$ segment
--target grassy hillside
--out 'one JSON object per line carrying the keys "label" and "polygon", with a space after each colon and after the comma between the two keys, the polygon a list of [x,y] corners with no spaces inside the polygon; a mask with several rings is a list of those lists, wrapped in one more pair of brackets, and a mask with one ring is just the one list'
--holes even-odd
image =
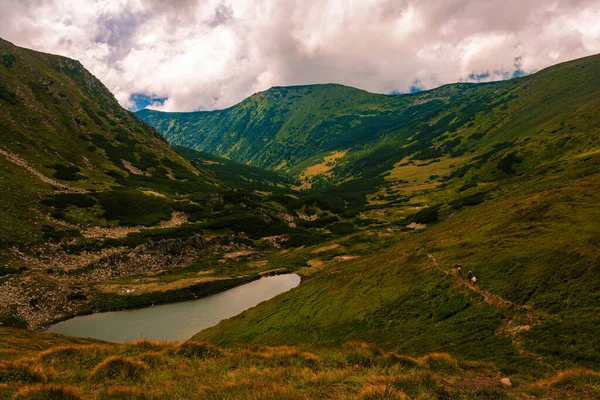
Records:
{"label": "grassy hillside", "polygon": [[600,374],[591,370],[575,369],[548,373],[541,377],[526,380],[504,374],[489,363],[463,362],[441,352],[415,358],[388,351],[360,342],[351,342],[334,349],[288,346],[242,346],[226,349],[200,342],[173,344],[143,341],[122,345],[67,338],[59,335],[25,333],[21,331],[0,330],[1,355],[4,360],[0,364],[0,396],[16,399],[155,399],[188,398],[217,399],[376,399],[445,398],[458,399],[557,398],[597,398],[600,388]]}
{"label": "grassy hillside", "polygon": [[[361,179],[321,190],[346,196],[350,187],[363,191],[366,200],[361,208],[344,211],[360,231],[322,250],[320,244],[296,254],[318,267],[301,270],[304,282],[291,292],[198,334],[195,338],[229,346],[234,343],[338,345],[347,340],[362,340],[417,357],[428,352],[447,351],[455,357],[493,362],[508,373],[524,374],[578,366],[599,369],[600,351],[595,335],[600,284],[598,278],[600,225],[597,207],[600,179],[599,57],[590,57],[554,67],[526,78],[493,84],[443,87],[471,100],[465,104],[442,111],[426,126],[414,131],[403,147],[396,148],[394,142],[347,154],[331,171],[350,171],[362,164]],[[469,107],[478,107],[487,101],[499,104],[477,113],[469,113]],[[476,286],[466,280],[469,269],[477,276]],[[460,277],[452,267],[458,263],[463,265]],[[419,96],[433,96],[434,90]]]}
{"label": "grassy hillside", "polygon": [[[415,356],[434,351],[447,351],[455,356],[494,362],[510,373],[578,366],[600,369],[600,348],[596,339],[597,303],[600,287],[598,270],[600,229],[597,205],[600,186],[600,151],[557,163],[550,163],[486,189],[485,199],[481,204],[456,207],[440,204],[436,208],[441,222],[428,222],[429,228],[417,231],[381,230],[374,235],[357,234],[337,245],[332,255],[311,249],[317,269],[303,269],[303,284],[290,292],[198,334],[195,338],[227,345],[242,342],[262,344],[302,344],[336,345],[348,340],[363,340]],[[465,281],[468,269],[478,278],[475,286]],[[389,240],[383,248],[375,247],[382,235]],[[453,268],[456,263],[462,264],[462,273],[459,277]],[[349,261],[340,262],[342,254]]]}
{"label": "grassy hillside", "polygon": [[[111,93],[75,60],[20,48],[0,40],[0,182],[2,186],[0,201],[0,324],[38,329],[58,320],[82,313],[137,307],[207,295],[271,274],[294,270],[299,265],[283,266],[268,261],[274,252],[325,239],[329,233],[318,231],[310,222],[315,219],[337,222],[336,210],[317,197],[289,195],[288,179],[276,173],[262,171],[182,149],[192,160],[183,157],[166,142],[159,133],[133,114],[121,108]],[[133,295],[127,295],[123,289],[124,285],[133,288]]]}
{"label": "grassy hillside", "polygon": [[405,98],[379,95],[340,85],[312,85],[292,87],[276,87],[254,95],[237,105],[225,110],[187,113],[165,113],[143,109],[136,114],[157,128],[172,143],[227,157],[235,161],[270,169],[288,170],[301,162],[328,151],[358,146],[386,131],[401,118],[395,111],[399,106],[405,106],[407,102]]}
{"label": "grassy hillside", "polygon": [[218,182],[208,171],[193,167],[188,161],[172,150],[157,132],[131,113],[123,109],[102,83],[95,78],[75,60],[20,48],[0,39],[0,165],[2,181],[5,187],[0,205],[0,250],[4,251],[12,245],[26,245],[42,241],[44,225],[56,225],[39,213],[39,200],[43,195],[59,191],[75,193],[102,191],[116,187],[151,190],[170,195],[194,191],[213,192]]}
{"label": "grassy hillside", "polygon": [[[481,85],[456,84],[413,95],[381,96],[337,85],[276,88],[260,93],[225,111],[168,115],[144,110],[140,115],[159,128],[170,141],[252,165],[245,165],[183,147],[171,148],[154,129],[118,106],[111,94],[75,61],[22,49],[0,41],[0,175],[2,190],[0,221],[0,396],[18,399],[79,398],[497,398],[600,398],[600,345],[598,341],[600,282],[600,56],[590,57],[559,65],[524,78]],[[13,329],[6,326],[36,329],[77,314],[146,306],[214,293],[266,275],[294,271],[303,276],[300,286],[197,334],[191,342],[176,344],[142,342],[120,345]],[[305,190],[293,193],[290,183]],[[470,283],[468,270],[478,279]]]}
{"label": "grassy hillside", "polygon": [[[367,205],[369,194],[380,191],[411,191],[417,182],[422,188],[439,186],[448,174],[464,176],[468,181],[493,181],[573,153],[581,154],[598,148],[600,56],[592,56],[548,68],[533,75],[501,82],[481,84],[455,84],[416,94],[392,96],[372,94],[339,85],[320,85],[271,89],[257,94],[226,110],[188,113],[166,113],[144,110],[137,113],[157,129],[172,143],[227,157],[233,160],[261,167],[288,171],[306,181],[306,186],[335,195],[357,206]],[[402,167],[438,163],[445,168],[409,182],[402,177]]]}
{"label": "grassy hillside", "polygon": [[205,169],[214,172],[216,177],[230,187],[241,188],[248,190],[272,191],[288,193],[295,193],[290,188],[296,184],[295,180],[291,177],[280,173],[234,162],[225,158],[198,151],[182,146],[176,146],[175,149],[183,156]]}

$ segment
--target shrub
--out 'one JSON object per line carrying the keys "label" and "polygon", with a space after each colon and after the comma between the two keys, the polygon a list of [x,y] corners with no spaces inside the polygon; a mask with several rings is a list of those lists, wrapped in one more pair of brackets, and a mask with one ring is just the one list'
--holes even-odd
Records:
{"label": "shrub", "polygon": [[62,385],[49,384],[45,385],[41,384],[31,387],[22,388],[14,395],[13,400],[82,400],[83,398],[79,391],[75,388]]}
{"label": "shrub", "polygon": [[29,383],[46,382],[46,376],[40,366],[30,360],[18,360],[16,361],[0,363],[0,383],[14,383],[18,382],[23,383]]}
{"label": "shrub", "polygon": [[84,208],[88,208],[94,206],[97,202],[95,198],[86,194],[78,193],[59,193],[47,197],[41,200],[41,204],[52,207],[60,209],[64,209],[72,205],[77,207]]}
{"label": "shrub", "polygon": [[515,155],[515,153],[510,153],[500,160],[497,166],[497,168],[507,174],[512,174],[516,172],[513,168],[514,165],[517,164],[521,163],[523,160]]}
{"label": "shrub", "polygon": [[355,232],[355,228],[353,224],[349,222],[337,222],[328,226],[328,229],[334,234],[341,235],[345,234],[349,234]]}
{"label": "shrub", "polygon": [[418,211],[412,218],[412,222],[418,223],[420,224],[424,224],[438,221],[439,215],[437,207],[427,207]]}
{"label": "shrub", "polygon": [[3,54],[2,53],[1,58],[4,64],[7,68],[11,68],[16,61],[16,56],[12,54]]}
{"label": "shrub", "polygon": [[223,355],[223,351],[219,348],[209,343],[192,341],[188,341],[180,344],[176,351],[176,354],[186,357],[193,358],[210,358],[219,357]]}
{"label": "shrub", "polygon": [[56,229],[55,227],[48,225],[43,225],[42,230],[43,238],[49,241],[60,241],[64,239],[70,239],[82,236],[81,235],[80,231],[76,229]]}
{"label": "shrub", "polygon": [[123,225],[138,225],[149,226],[157,224],[162,220],[168,220],[171,215],[172,209],[167,200],[163,198],[155,196],[147,195],[137,190],[114,190],[97,194],[100,204],[104,210],[104,218],[111,220],[117,220]]}
{"label": "shrub", "polygon": [[78,167],[68,166],[57,163],[48,167],[56,170],[53,176],[57,179],[69,181],[75,181],[85,179],[85,176],[81,175],[80,172],[81,171]]}
{"label": "shrub", "polygon": [[91,373],[89,378],[93,381],[110,380],[117,380],[121,381],[126,380],[138,380],[142,378],[144,373],[147,369],[147,367],[143,362],[120,356],[113,356],[106,359],[96,366]]}

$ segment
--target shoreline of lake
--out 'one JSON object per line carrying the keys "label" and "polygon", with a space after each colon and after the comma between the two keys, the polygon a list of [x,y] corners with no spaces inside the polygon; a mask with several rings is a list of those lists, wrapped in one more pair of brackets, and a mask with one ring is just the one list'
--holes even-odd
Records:
{"label": "shoreline of lake", "polygon": [[80,337],[87,337],[110,341],[123,342],[140,339],[164,340],[179,341],[188,339],[198,332],[215,325],[222,320],[230,318],[260,303],[292,289],[300,284],[302,278],[296,273],[289,273],[262,277],[232,288],[196,299],[173,302],[141,308],[102,312],[78,316],[52,324],[45,331]]}

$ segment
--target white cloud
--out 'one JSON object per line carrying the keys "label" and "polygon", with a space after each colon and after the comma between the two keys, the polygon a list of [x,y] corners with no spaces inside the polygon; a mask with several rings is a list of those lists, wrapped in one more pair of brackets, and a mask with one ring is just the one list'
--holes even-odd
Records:
{"label": "white cloud", "polygon": [[130,106],[129,97],[135,92],[169,99],[160,108],[170,111],[224,108],[232,105],[253,93],[277,85],[337,82],[377,92],[406,91],[417,79],[425,88],[468,79],[471,74],[489,74],[488,79],[499,79],[514,71],[517,57],[522,70],[531,72],[559,62],[600,52],[600,3],[596,0],[556,0],[549,2],[526,0],[361,0],[180,0],[167,2],[160,0],[0,0],[0,36],[18,45],[77,58],[106,84],[123,106]]}

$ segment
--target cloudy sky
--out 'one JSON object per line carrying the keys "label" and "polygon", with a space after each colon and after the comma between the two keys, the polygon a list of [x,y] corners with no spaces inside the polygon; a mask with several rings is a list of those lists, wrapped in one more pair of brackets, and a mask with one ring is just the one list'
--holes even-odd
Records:
{"label": "cloudy sky", "polygon": [[414,88],[432,88],[445,83],[481,79],[503,79],[523,72],[528,73],[556,63],[600,52],[600,0],[221,0],[0,0],[0,37],[21,46],[77,58],[112,91],[123,106],[132,108],[148,97],[167,100],[153,107],[169,111],[211,110],[231,106],[253,93],[273,86],[333,82],[349,85],[380,93],[407,92]]}

